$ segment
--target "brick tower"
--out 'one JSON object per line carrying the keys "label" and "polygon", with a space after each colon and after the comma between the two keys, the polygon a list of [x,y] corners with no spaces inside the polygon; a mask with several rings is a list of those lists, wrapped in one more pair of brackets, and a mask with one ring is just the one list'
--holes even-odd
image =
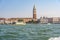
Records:
{"label": "brick tower", "polygon": [[33,11],[33,19],[35,22],[37,18],[36,15],[36,9],[34,4]]}

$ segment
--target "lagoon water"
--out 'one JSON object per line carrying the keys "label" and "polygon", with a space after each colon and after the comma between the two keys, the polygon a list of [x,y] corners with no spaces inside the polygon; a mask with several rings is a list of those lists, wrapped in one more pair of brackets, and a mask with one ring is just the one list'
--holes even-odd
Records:
{"label": "lagoon water", "polygon": [[49,25],[45,24],[28,24],[26,25],[0,25],[0,40],[51,40],[51,38],[55,39],[56,37],[59,38],[60,34],[60,24],[53,24]]}

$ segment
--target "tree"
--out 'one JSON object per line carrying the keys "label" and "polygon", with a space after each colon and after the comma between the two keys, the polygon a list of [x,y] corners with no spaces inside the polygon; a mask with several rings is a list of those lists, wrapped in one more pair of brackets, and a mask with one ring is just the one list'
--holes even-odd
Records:
{"label": "tree", "polygon": [[20,19],[17,21],[20,22],[24,20]]}

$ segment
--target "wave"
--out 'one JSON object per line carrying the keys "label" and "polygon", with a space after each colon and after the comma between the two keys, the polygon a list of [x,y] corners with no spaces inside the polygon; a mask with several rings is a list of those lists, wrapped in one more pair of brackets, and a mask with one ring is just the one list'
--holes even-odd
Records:
{"label": "wave", "polygon": [[53,38],[49,38],[48,40],[60,40],[60,37],[51,37]]}

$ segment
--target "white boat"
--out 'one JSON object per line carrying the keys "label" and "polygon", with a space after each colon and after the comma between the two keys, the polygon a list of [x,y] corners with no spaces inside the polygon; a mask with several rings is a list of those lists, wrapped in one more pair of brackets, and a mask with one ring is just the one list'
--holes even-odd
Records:
{"label": "white boat", "polygon": [[22,22],[16,22],[16,25],[26,25],[26,23]]}
{"label": "white boat", "polygon": [[47,23],[47,25],[51,25],[51,23]]}

